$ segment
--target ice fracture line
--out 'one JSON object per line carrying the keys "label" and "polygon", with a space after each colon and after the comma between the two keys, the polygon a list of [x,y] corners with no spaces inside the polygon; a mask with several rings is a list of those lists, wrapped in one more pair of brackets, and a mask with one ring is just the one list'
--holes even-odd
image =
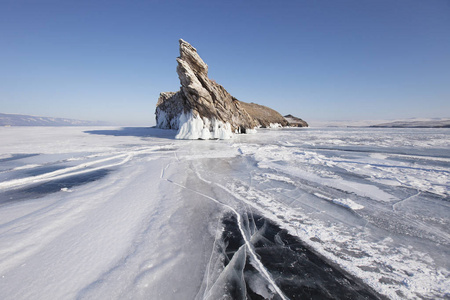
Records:
{"label": "ice fracture line", "polygon": [[239,229],[244,240],[246,246],[253,259],[258,266],[259,270],[266,278],[276,291],[279,296],[284,300],[289,300],[283,293],[272,278],[267,270],[262,263],[258,258],[252,247],[250,242],[247,237],[244,231],[242,224],[241,215],[232,207],[228,205],[221,202],[220,201],[202,193],[182,185],[171,180],[163,177],[164,175],[164,170],[166,170],[170,164],[169,164],[161,171],[161,178],[169,182],[170,183],[195,193],[218,204],[223,206],[227,208],[233,212],[236,216]]}

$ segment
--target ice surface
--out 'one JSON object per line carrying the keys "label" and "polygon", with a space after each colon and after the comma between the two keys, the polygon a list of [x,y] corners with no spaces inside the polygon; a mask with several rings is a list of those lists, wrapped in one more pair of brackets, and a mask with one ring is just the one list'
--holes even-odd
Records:
{"label": "ice surface", "polygon": [[[175,139],[176,131],[145,128],[9,127],[0,130],[0,299],[203,299],[259,297],[276,299],[302,297],[302,292],[317,293],[326,298],[348,294],[378,298],[377,293],[392,299],[446,299],[450,295],[450,129],[320,129],[310,128],[270,130],[261,129],[254,135],[237,135],[231,140],[207,140],[201,143]],[[206,137],[202,130],[215,125],[208,120],[193,119],[186,133]],[[309,273],[318,275],[309,280],[297,268],[320,266]],[[311,265],[304,257],[314,259]]]}
{"label": "ice surface", "polygon": [[269,128],[273,129],[277,129],[282,128],[282,125],[278,123],[270,123],[269,126]]}
{"label": "ice surface", "polygon": [[176,139],[190,139],[194,140],[199,139],[205,140],[212,139],[230,139],[234,136],[231,130],[231,125],[215,119],[211,120],[206,118],[202,118],[198,115],[194,116],[192,112],[188,113],[182,113],[179,118],[180,128],[177,135],[176,134]]}

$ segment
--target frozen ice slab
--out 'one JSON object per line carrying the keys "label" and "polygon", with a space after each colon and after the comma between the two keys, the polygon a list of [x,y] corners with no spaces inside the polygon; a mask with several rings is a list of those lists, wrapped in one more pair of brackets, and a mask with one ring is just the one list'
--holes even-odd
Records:
{"label": "frozen ice slab", "polygon": [[[242,217],[245,221],[246,233],[250,238],[252,246],[257,254],[259,259],[267,270],[272,276],[275,283],[287,299],[329,299],[339,294],[338,298],[355,299],[381,299],[378,295],[370,288],[337,267],[332,265],[305,246],[302,242],[263,217],[247,212]],[[223,261],[223,270],[218,278],[210,277],[209,289],[205,290],[204,299],[216,299],[224,295],[228,295],[233,299],[275,299],[280,297],[270,282],[261,275],[251,256],[247,255],[244,242],[234,215],[225,215],[223,222],[224,229],[221,238],[215,243],[219,253],[224,253],[216,258]]]}
{"label": "frozen ice slab", "polygon": [[[176,132],[149,128],[11,128],[0,128],[0,299],[124,299],[215,299],[218,294],[243,297],[283,299],[296,297],[307,291],[326,298],[342,295],[405,299],[444,299],[450,295],[450,129],[301,129],[259,130],[255,135],[238,135],[232,140],[176,140]],[[309,280],[297,267],[311,269]]]}

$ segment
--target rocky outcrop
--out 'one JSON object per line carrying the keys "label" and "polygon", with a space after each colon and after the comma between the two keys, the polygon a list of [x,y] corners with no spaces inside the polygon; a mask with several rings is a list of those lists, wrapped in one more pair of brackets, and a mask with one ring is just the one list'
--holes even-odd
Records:
{"label": "rocky outcrop", "polygon": [[177,59],[178,64],[177,71],[181,86],[181,91],[161,93],[157,103],[156,114],[157,127],[179,130],[176,138],[190,139],[230,138],[233,133],[244,133],[259,127],[269,127],[271,123],[277,123],[284,127],[290,124],[277,112],[267,107],[251,103],[242,102],[233,97],[219,84],[208,78],[208,67],[198,54],[196,49],[184,40],[180,39],[180,55]]}
{"label": "rocky outcrop", "polygon": [[160,94],[157,104],[156,113],[156,118],[157,126],[161,128],[168,129],[179,129],[179,119],[180,115],[184,112],[185,104],[185,100],[183,95],[181,91],[175,92],[164,92]]}
{"label": "rocky outcrop", "polygon": [[280,114],[276,111],[268,107],[261,105],[253,103],[248,103],[240,101],[241,107],[246,110],[246,111],[253,119],[257,121],[260,127],[267,128],[272,127],[275,123],[281,127],[289,126],[288,121]]}
{"label": "rocky outcrop", "polygon": [[289,124],[289,126],[294,127],[309,127],[308,123],[305,121],[301,119],[290,114],[285,116],[284,117]]}

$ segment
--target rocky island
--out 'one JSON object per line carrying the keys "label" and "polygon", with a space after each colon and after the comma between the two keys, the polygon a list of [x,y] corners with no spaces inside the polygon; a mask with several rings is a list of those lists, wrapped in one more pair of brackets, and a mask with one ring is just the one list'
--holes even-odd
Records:
{"label": "rocky island", "polygon": [[[179,92],[164,92],[160,94],[155,112],[157,127],[165,129],[173,129],[178,130],[177,139],[227,139],[232,137],[234,133],[245,133],[254,132],[256,128],[277,127],[291,126],[290,121],[274,110],[262,105],[240,101],[228,93],[223,86],[208,78],[208,66],[198,54],[196,49],[187,42],[180,38],[179,43],[180,56],[176,59],[178,63],[177,70],[181,85]],[[299,118],[304,123],[292,122],[294,127],[304,127],[308,124]]]}
{"label": "rocky island", "polygon": [[294,127],[307,127],[309,126],[307,122],[301,119],[290,114],[283,117],[289,122],[289,126]]}

